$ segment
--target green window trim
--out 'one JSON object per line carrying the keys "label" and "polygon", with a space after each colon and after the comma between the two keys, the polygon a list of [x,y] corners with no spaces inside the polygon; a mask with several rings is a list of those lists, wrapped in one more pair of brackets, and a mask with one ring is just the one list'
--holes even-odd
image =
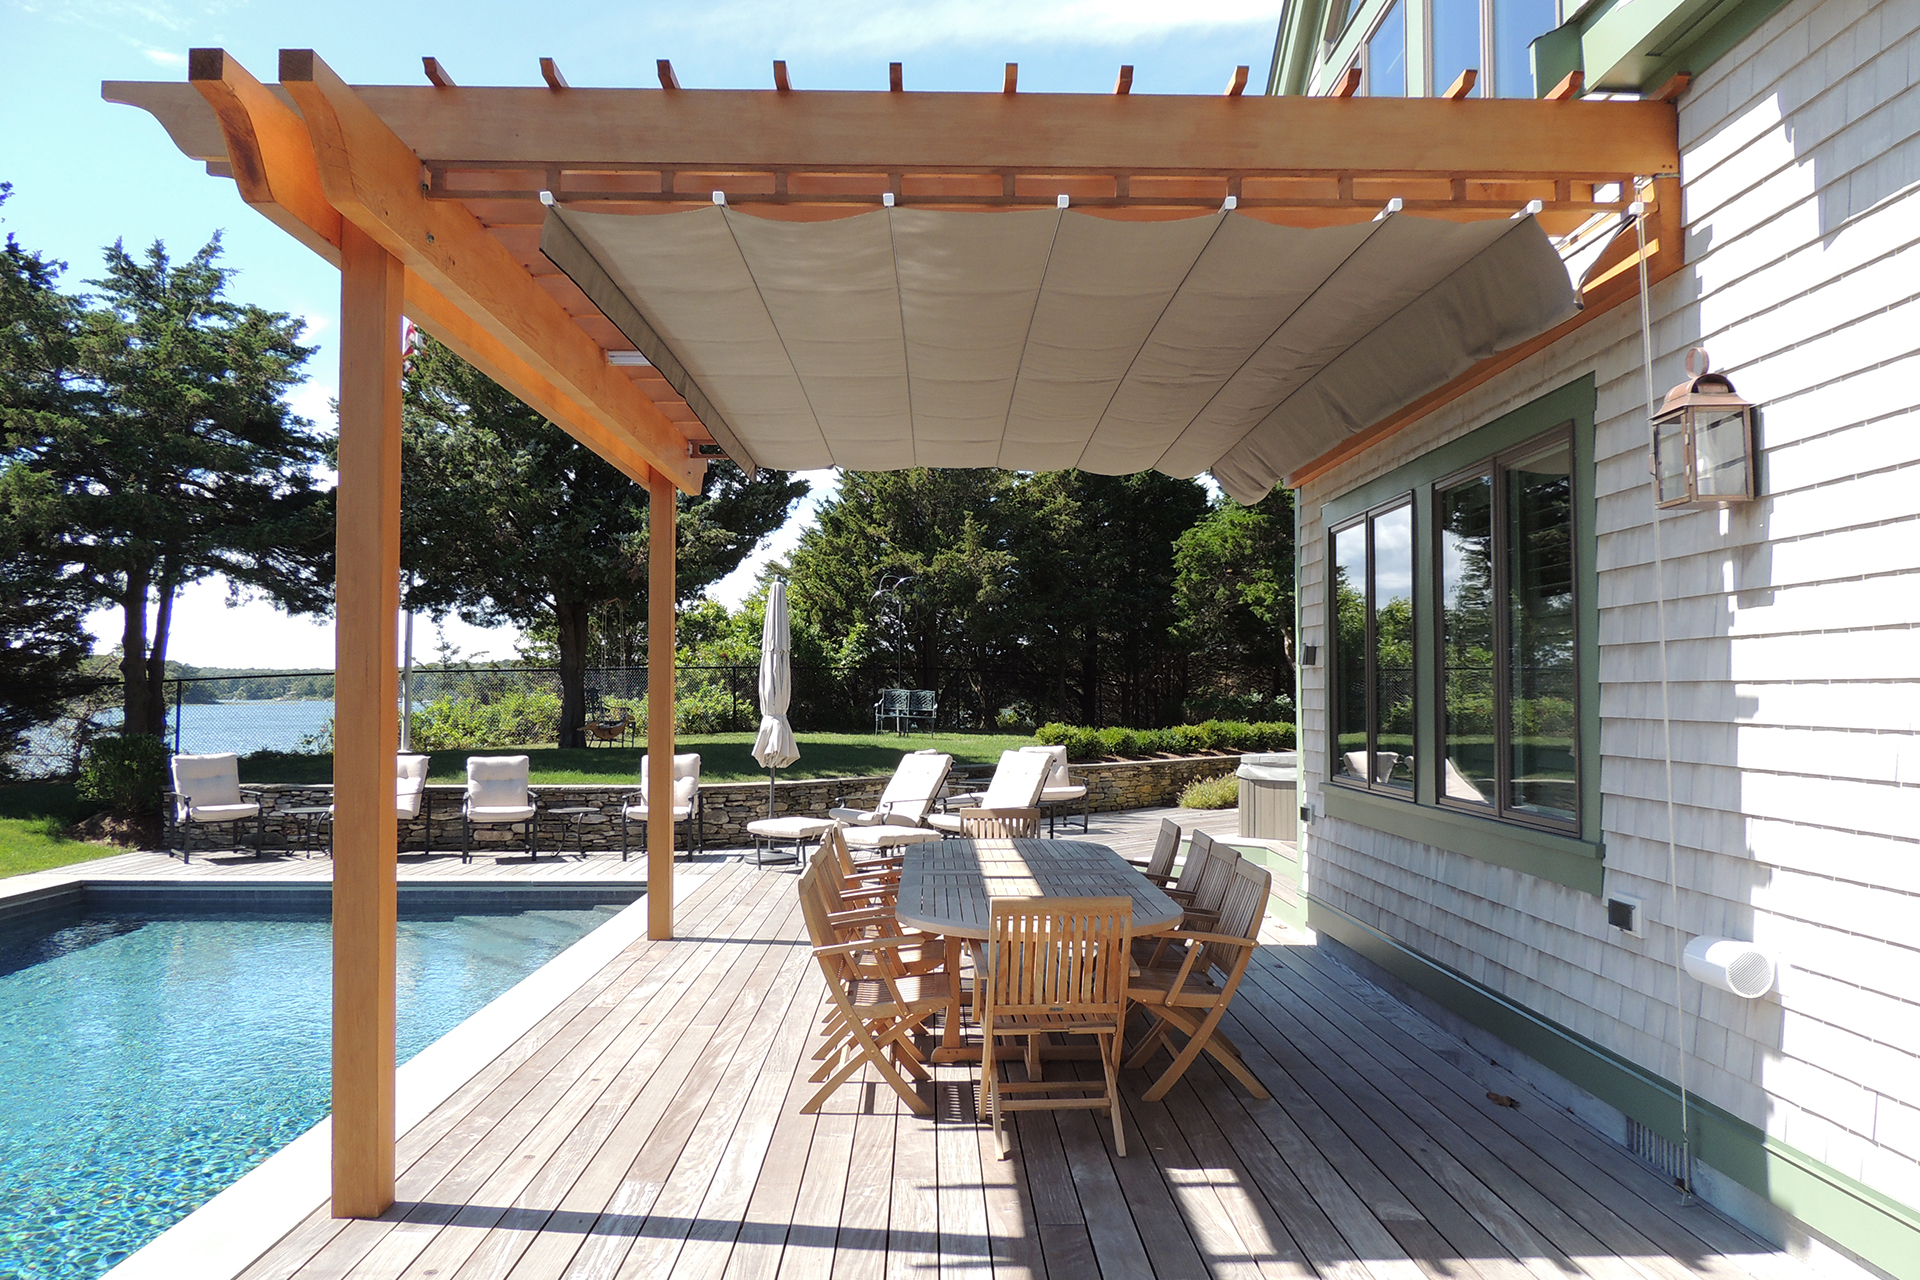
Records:
{"label": "green window trim", "polygon": [[1698,75],[1780,9],[1786,0],[1606,0],[1582,9],[1568,21],[1532,42],[1535,94],[1545,94],[1571,71],[1583,71],[1586,92],[1651,93],[1679,72]]}
{"label": "green window trim", "polygon": [[[1330,531],[1411,491],[1414,497],[1415,635],[1428,640],[1415,646],[1415,756],[1429,762],[1440,760],[1445,747],[1438,703],[1438,656],[1431,638],[1438,634],[1437,592],[1420,589],[1435,561],[1434,491],[1437,483],[1571,422],[1575,483],[1574,524],[1578,629],[1578,830],[1563,833],[1440,805],[1436,769],[1422,765],[1415,782],[1414,804],[1390,799],[1333,781],[1334,728],[1329,721],[1324,798],[1328,814],[1533,875],[1598,896],[1604,855],[1599,786],[1599,625],[1596,563],[1597,531],[1594,485],[1594,425],[1597,396],[1596,376],[1589,373],[1328,502],[1320,510],[1322,529]],[[1322,601],[1322,625],[1331,637],[1333,600]],[[1327,663],[1320,668],[1331,682],[1334,669]]]}

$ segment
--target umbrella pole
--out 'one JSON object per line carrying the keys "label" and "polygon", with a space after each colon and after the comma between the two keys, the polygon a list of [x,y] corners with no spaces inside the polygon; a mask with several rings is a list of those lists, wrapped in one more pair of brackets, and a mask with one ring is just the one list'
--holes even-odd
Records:
{"label": "umbrella pole", "polygon": [[775,815],[775,779],[777,772],[777,768],[769,768],[768,816],[771,820]]}

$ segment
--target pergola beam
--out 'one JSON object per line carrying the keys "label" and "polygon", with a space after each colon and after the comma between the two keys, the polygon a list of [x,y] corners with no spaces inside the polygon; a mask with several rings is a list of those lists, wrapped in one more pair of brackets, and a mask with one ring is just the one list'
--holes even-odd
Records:
{"label": "pergola beam", "polygon": [[[323,192],[312,143],[304,122],[282,99],[219,49],[196,49],[190,54],[189,79],[213,109],[225,139],[227,164],[244,201],[336,267],[341,265],[342,218]],[[653,472],[627,435],[613,431],[410,269],[404,276],[405,312],[414,322],[641,485]]]}
{"label": "pergola beam", "polygon": [[[603,351],[465,208],[424,198],[419,162],[403,142],[310,50],[289,50],[282,53],[281,80],[293,96],[312,139],[321,188],[328,203],[372,237],[458,310],[615,436],[627,435],[645,463],[690,493],[698,490],[705,463],[687,456],[686,439],[653,403],[622,375],[609,371]],[[428,93],[462,92],[429,88]]]}

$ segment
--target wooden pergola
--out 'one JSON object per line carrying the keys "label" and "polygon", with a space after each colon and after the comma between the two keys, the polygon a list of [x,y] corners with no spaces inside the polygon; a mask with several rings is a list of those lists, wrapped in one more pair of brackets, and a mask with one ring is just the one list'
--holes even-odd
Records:
{"label": "wooden pergola", "polygon": [[[1310,227],[1369,221],[1392,199],[1408,212],[1461,221],[1511,218],[1534,202],[1543,229],[1566,235],[1639,199],[1651,205],[1648,268],[1656,280],[1682,265],[1676,114],[1670,101],[1485,100],[1243,97],[1244,67],[1220,97],[1131,95],[1128,67],[1110,95],[1020,94],[1013,65],[999,93],[908,93],[895,63],[889,92],[796,92],[779,62],[769,91],[684,90],[663,61],[659,89],[572,89],[549,58],[540,62],[547,88],[461,88],[429,57],[426,86],[349,86],[310,50],[282,50],[276,86],[264,85],[217,48],[191,52],[188,83],[110,82],[103,96],[151,111],[182,151],[238,185],[242,199],[342,270],[335,780],[333,1214],[377,1216],[394,1200],[397,675],[402,316],[435,336],[641,485],[665,518],[650,522],[649,790],[669,794],[673,751],[674,491],[698,491],[708,457],[721,451],[698,409],[538,247],[548,205],[642,216],[707,207],[721,191],[733,208],[771,219],[816,222],[893,206],[986,211],[1052,206],[1063,198],[1098,217],[1159,222],[1231,209],[1260,221]],[[1490,357],[1292,473],[1298,484],[1508,367],[1637,292],[1639,253],[1632,233],[1614,239],[1580,281],[1583,310],[1560,326]],[[673,826],[648,825],[649,936],[673,936]]]}

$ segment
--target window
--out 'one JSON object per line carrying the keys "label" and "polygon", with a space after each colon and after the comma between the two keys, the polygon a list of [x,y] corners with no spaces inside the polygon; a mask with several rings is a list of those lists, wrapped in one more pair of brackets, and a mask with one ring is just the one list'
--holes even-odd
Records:
{"label": "window", "polygon": [[1362,89],[1367,96],[1405,96],[1407,92],[1406,29],[1404,6],[1396,1],[1388,9],[1367,40]]}
{"label": "window", "polygon": [[1415,774],[1414,731],[1413,506],[1403,499],[1335,531],[1332,540],[1334,619],[1333,627],[1334,715],[1337,745],[1332,775],[1351,784],[1413,796]]}
{"label": "window", "polygon": [[1530,50],[1531,41],[1555,27],[1557,18],[1555,0],[1491,0],[1492,18],[1492,60],[1494,75],[1492,92],[1502,97],[1531,97],[1552,86],[1534,86]]}
{"label": "window", "polygon": [[1324,644],[1325,733],[1313,742],[1326,815],[1597,894],[1603,885],[1599,784],[1599,616],[1595,568],[1594,427],[1598,380],[1590,373],[1550,391],[1322,503],[1327,591],[1317,636]]}
{"label": "window", "polygon": [[1529,97],[1547,87],[1534,85],[1530,49],[1531,42],[1555,27],[1559,18],[1556,0],[1429,0],[1427,7],[1429,64],[1428,93],[1443,94],[1468,67],[1480,71],[1472,96]]}
{"label": "window", "polygon": [[[1431,0],[1431,41],[1433,72],[1429,82],[1431,94],[1444,94],[1464,70],[1484,68],[1481,37],[1481,0]],[[1477,85],[1469,96],[1479,95],[1483,90]]]}
{"label": "window", "polygon": [[1579,818],[1577,622],[1572,440],[1570,431],[1561,430],[1434,487],[1440,636],[1438,669],[1443,756],[1436,790],[1440,801],[1538,825],[1574,828]]}

